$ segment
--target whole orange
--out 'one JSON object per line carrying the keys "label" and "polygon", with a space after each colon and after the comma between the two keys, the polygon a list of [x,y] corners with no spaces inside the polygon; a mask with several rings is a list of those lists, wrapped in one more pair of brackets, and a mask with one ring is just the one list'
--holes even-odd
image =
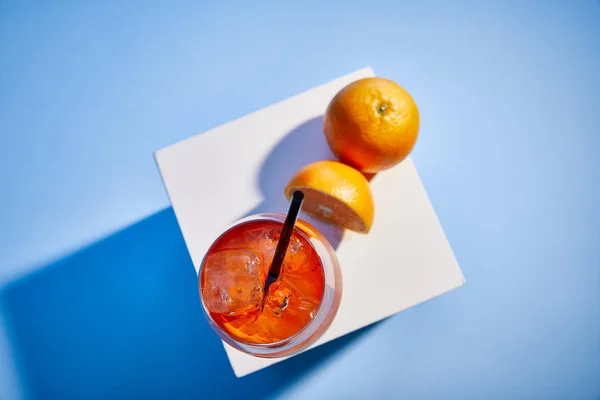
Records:
{"label": "whole orange", "polygon": [[375,173],[393,167],[408,156],[417,140],[419,128],[419,112],[411,95],[399,85],[388,79],[373,77],[361,79],[349,84],[336,94],[328,106],[324,119],[324,128],[326,139],[333,153],[343,162],[364,172]]}

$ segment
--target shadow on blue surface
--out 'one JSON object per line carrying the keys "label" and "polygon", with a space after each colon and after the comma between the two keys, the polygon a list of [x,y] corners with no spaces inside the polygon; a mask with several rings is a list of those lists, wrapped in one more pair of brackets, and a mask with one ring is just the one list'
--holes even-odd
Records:
{"label": "shadow on blue surface", "polygon": [[38,399],[143,398],[228,398],[241,395],[246,399],[260,399],[276,394],[333,353],[348,344],[365,330],[357,332],[241,379],[234,376],[220,341],[205,321],[200,308],[196,275],[172,210],[168,208],[9,285],[0,294],[7,320],[10,340],[16,356],[20,375],[29,397]]}

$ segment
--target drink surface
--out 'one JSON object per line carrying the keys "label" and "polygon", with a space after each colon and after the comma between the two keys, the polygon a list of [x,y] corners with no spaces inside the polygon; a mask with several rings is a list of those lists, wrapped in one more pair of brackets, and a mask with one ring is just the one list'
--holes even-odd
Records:
{"label": "drink surface", "polygon": [[238,341],[255,344],[277,342],[292,336],[301,330],[316,314],[324,293],[324,275],[322,263],[316,251],[306,238],[295,229],[278,280],[271,285],[264,301],[264,285],[281,231],[282,224],[274,221],[259,220],[243,223],[229,230],[214,243],[203,262],[200,284],[202,299],[213,321],[222,329]]}

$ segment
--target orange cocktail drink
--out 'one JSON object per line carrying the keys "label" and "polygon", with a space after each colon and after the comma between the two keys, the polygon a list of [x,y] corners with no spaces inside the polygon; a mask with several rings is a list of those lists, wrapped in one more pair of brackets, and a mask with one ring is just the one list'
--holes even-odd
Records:
{"label": "orange cocktail drink", "polygon": [[203,259],[199,277],[199,284],[203,306],[210,324],[223,340],[238,349],[253,355],[265,357],[277,357],[297,352],[315,342],[330,325],[338,309],[342,290],[341,274],[335,253],[328,241],[313,227],[301,220],[297,221],[277,280],[265,292],[265,282],[282,229],[285,216],[280,214],[259,214],[245,219],[235,224],[218,237]]}

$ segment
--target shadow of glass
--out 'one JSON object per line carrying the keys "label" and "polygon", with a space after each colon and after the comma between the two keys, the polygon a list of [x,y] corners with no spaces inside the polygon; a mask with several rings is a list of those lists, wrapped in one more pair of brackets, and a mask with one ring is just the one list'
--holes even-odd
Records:
{"label": "shadow of glass", "polygon": [[230,398],[241,396],[250,400],[267,397],[291,384],[323,359],[345,346],[366,330],[361,331],[312,350],[241,379],[234,376],[219,338],[212,331],[203,317],[197,287],[197,278],[171,208],[157,213],[74,254],[42,268],[37,272],[11,283],[0,292],[0,301],[7,324],[9,339],[16,355],[20,378],[33,398],[87,399],[100,398]]}
{"label": "shadow of glass", "polygon": [[[315,161],[335,159],[328,146],[323,131],[323,115],[304,122],[287,134],[270,152],[263,163],[258,178],[258,183],[263,195],[263,202],[247,213],[243,217],[259,213],[270,212],[286,213],[288,204],[283,192],[288,182],[299,169]],[[335,250],[338,247],[343,237],[343,230],[337,227],[302,213],[301,218],[316,227],[328,240]]]}

